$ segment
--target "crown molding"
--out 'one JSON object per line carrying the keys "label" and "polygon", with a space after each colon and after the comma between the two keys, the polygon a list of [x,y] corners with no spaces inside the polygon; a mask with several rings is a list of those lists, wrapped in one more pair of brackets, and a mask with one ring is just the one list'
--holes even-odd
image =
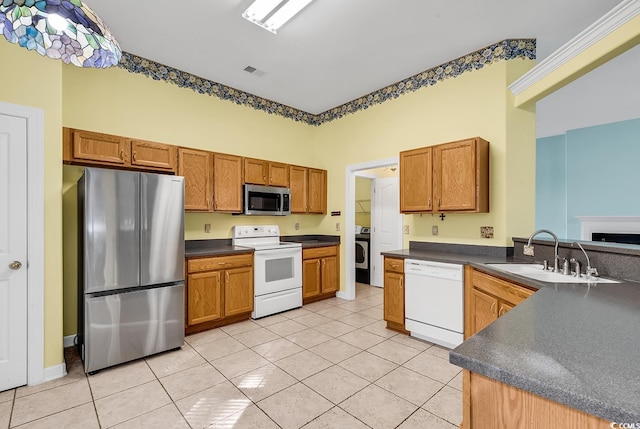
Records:
{"label": "crown molding", "polygon": [[514,95],[518,95],[526,90],[562,66],[570,61],[581,53],[613,32],[640,14],[640,0],[624,0],[594,23],[550,55],[510,85],[509,88]]}

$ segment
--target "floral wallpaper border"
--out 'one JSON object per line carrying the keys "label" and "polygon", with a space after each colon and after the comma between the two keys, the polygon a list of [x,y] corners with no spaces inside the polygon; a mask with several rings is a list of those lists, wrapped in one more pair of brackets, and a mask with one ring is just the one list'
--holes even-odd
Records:
{"label": "floral wallpaper border", "polygon": [[184,88],[188,88],[201,94],[205,94],[280,116],[311,125],[320,125],[384,102],[427,86],[431,86],[446,79],[457,77],[464,73],[479,69],[501,60],[524,59],[536,59],[536,39],[506,39],[407,78],[403,80],[316,115],[247,93],[225,85],[196,76],[123,51],[122,58],[118,66],[132,73],[139,73],[156,80],[162,80]]}

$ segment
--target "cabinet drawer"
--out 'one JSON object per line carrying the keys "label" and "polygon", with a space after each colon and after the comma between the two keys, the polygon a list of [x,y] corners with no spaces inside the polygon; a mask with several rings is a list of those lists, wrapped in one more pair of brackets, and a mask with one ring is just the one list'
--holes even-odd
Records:
{"label": "cabinet drawer", "polygon": [[337,246],[329,246],[325,247],[322,247],[303,249],[303,259],[308,259],[321,258],[327,256],[332,256],[337,255]]}
{"label": "cabinet drawer", "polygon": [[517,305],[536,292],[523,286],[520,286],[484,273],[480,272],[474,270],[472,274],[472,286],[475,288],[480,289],[494,296],[504,300],[512,304]]}
{"label": "cabinet drawer", "polygon": [[189,259],[187,262],[187,269],[189,273],[198,272],[209,271],[246,266],[251,266],[253,263],[253,254],[242,254],[238,255],[226,256],[208,258],[194,259]]}
{"label": "cabinet drawer", "polygon": [[403,273],[404,271],[404,260],[400,258],[393,258],[385,257],[384,262],[384,270],[386,271],[390,271],[399,273]]}

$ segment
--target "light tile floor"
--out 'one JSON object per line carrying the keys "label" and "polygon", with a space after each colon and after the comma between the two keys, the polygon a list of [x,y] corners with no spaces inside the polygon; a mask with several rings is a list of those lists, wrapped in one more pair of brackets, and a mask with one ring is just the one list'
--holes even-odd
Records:
{"label": "light tile floor", "polygon": [[195,428],[350,428],[453,429],[459,425],[462,415],[461,369],[448,363],[448,351],[444,348],[387,330],[382,319],[382,289],[358,284],[355,302],[334,298],[307,305],[303,308],[253,321],[248,321],[189,336],[181,350],[169,352],[108,369],[87,378],[75,350],[66,349],[68,376],[40,385],[0,392],[0,428]]}

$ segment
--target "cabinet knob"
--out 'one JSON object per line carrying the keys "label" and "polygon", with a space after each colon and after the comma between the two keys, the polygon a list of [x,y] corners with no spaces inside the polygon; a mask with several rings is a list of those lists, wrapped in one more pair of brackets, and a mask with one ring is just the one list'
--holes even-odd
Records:
{"label": "cabinet knob", "polygon": [[500,317],[506,313],[506,308],[502,305],[501,305],[499,310],[498,313],[498,317]]}
{"label": "cabinet knob", "polygon": [[133,151],[132,156],[133,161],[136,162],[137,158],[137,154],[136,151]]}
{"label": "cabinet knob", "polygon": [[494,301],[491,305],[491,313],[493,314],[495,311],[496,304]]}
{"label": "cabinet knob", "polygon": [[22,267],[22,263],[19,261],[13,261],[7,266],[12,270],[17,270],[21,268]]}
{"label": "cabinet knob", "polygon": [[124,149],[122,149],[120,153],[120,159],[124,161]]}

